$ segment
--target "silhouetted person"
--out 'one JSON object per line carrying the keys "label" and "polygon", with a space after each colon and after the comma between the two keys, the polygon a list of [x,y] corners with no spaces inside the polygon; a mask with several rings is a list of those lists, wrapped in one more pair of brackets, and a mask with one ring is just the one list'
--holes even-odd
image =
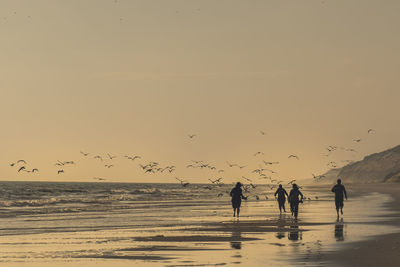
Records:
{"label": "silhouetted person", "polygon": [[[304,198],[297,185],[295,184],[293,184],[293,188],[290,192],[288,199],[288,201],[289,201],[292,214],[292,215],[296,216],[295,217],[296,220],[298,216],[298,211],[299,203],[302,203]],[[300,196],[300,200],[299,198]]]}
{"label": "silhouetted person", "polygon": [[337,179],[337,184],[333,187],[331,191],[334,193],[335,193],[335,204],[337,212],[337,216],[339,217],[339,208],[343,216],[344,197],[345,197],[347,201],[347,194],[344,185],[341,184],[341,179]]}
{"label": "silhouetted person", "polygon": [[288,196],[288,195],[286,191],[282,186],[281,184],[280,184],[274,195],[276,197],[277,194],[278,196],[278,198],[277,199],[279,207],[280,213],[282,213],[282,208],[286,213],[285,206],[286,196]]}
{"label": "silhouetted person", "polygon": [[247,199],[247,197],[243,196],[241,186],[243,185],[239,182],[237,182],[236,186],[231,190],[230,195],[232,198],[232,206],[234,210],[233,218],[234,218],[236,213],[238,218],[239,216],[241,203],[241,199]]}

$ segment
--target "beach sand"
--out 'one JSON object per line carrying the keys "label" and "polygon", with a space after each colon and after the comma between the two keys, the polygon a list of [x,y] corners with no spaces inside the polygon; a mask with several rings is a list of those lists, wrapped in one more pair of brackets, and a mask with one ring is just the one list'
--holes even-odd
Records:
{"label": "beach sand", "polygon": [[[400,233],[391,233],[393,234],[377,235],[370,239],[358,242],[354,242],[336,251],[328,252],[323,255],[324,259],[328,261],[330,266],[399,266],[400,262]],[[357,186],[354,193],[363,194],[367,194],[373,192],[378,192],[384,194],[390,194],[393,200],[386,204],[388,208],[398,212],[395,214],[391,214],[387,220],[381,221],[378,223],[381,225],[391,225],[400,226],[400,184],[366,184]]]}
{"label": "beach sand", "polygon": [[[81,227],[75,224],[72,230],[67,227],[54,227],[50,230],[33,226],[26,234],[18,234],[22,229],[10,230],[2,225],[2,229],[10,235],[0,237],[0,266],[70,266],[225,266],[237,265],[244,266],[291,266],[295,265],[316,266],[377,266],[381,264],[390,264],[395,267],[400,260],[400,233],[399,226],[400,184],[380,184],[378,185],[347,185],[349,200],[345,202],[344,216],[337,220],[332,196],[329,185],[317,185],[307,186],[307,200],[300,207],[299,219],[295,221],[288,212],[280,216],[276,201],[252,201],[243,203],[240,220],[232,217],[229,201],[218,211],[214,211],[220,205],[210,206],[204,212],[209,217],[180,217],[174,221],[170,218],[153,214],[151,210],[143,213],[143,222],[155,216],[155,221],[161,221],[142,227],[132,226],[134,211],[113,214],[108,218],[106,213],[95,213],[96,227]],[[117,221],[126,220],[126,224],[118,227],[105,227],[101,225],[120,216]],[[197,206],[182,206],[176,210],[194,214],[199,211]],[[28,217],[23,218],[24,222],[47,221],[47,217]],[[90,219],[90,213],[86,215],[79,218]],[[56,222],[64,222],[56,216]]]}

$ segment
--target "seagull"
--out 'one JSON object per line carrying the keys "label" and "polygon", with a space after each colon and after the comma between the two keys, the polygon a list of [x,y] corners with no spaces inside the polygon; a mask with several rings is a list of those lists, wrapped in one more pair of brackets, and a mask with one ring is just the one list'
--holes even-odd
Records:
{"label": "seagull", "polygon": [[267,165],[279,164],[279,162],[270,162],[263,160],[264,164]]}
{"label": "seagull", "polygon": [[353,141],[358,143],[359,141],[360,143],[361,139],[353,139]]}
{"label": "seagull", "polygon": [[243,176],[242,177],[242,178],[250,182],[252,182],[252,180]]}
{"label": "seagull", "polygon": [[220,173],[224,172],[224,170],[218,170],[218,173]]}
{"label": "seagull", "polygon": [[209,179],[209,182],[210,180],[213,184],[217,184],[221,182],[220,181],[224,178],[221,177],[215,180],[214,180]]}
{"label": "seagull", "polygon": [[10,163],[11,168],[12,167],[15,166],[16,163]]}
{"label": "seagull", "polygon": [[299,160],[299,157],[296,155],[291,154],[291,155],[288,156],[288,158],[297,158],[295,159]]}
{"label": "seagull", "polygon": [[190,183],[180,179],[176,177],[174,178],[179,181],[180,181],[181,185],[184,187],[188,186]]}
{"label": "seagull", "polygon": [[80,151],[81,154],[86,157],[87,156],[91,153],[87,153]]}
{"label": "seagull", "polygon": [[40,171],[36,168],[34,168],[34,170],[33,168],[31,172],[34,173],[35,171],[38,172]]}
{"label": "seagull", "polygon": [[113,156],[108,153],[107,154],[107,155],[110,159],[111,160],[117,157],[118,156]]}
{"label": "seagull", "polygon": [[23,166],[19,168],[18,171],[18,172],[22,171],[26,169],[25,166]]}
{"label": "seagull", "polygon": [[100,181],[103,181],[107,179],[96,177],[92,178]]}
{"label": "seagull", "polygon": [[114,166],[115,165],[103,165],[107,168],[110,168]]}
{"label": "seagull", "polygon": [[368,134],[373,133],[375,133],[375,130],[373,129],[369,129],[368,132]]}
{"label": "seagull", "polygon": [[190,134],[187,136],[191,139],[192,139],[197,135],[195,134]]}
{"label": "seagull", "polygon": [[263,131],[260,131],[261,136],[262,135],[263,135],[267,134]]}
{"label": "seagull", "polygon": [[255,156],[260,155],[264,155],[264,153],[259,151],[260,152],[257,152],[253,155]]}
{"label": "seagull", "polygon": [[239,166],[237,165],[239,164],[232,164],[228,162],[227,163],[229,167]]}
{"label": "seagull", "polygon": [[277,174],[277,172],[272,170],[267,169],[263,169],[266,170],[272,173],[273,174]]}
{"label": "seagull", "polygon": [[241,169],[242,169],[246,167],[247,166],[237,166]]}
{"label": "seagull", "polygon": [[98,155],[93,158],[95,159],[101,159],[99,160],[103,161],[102,157]]}
{"label": "seagull", "polygon": [[22,163],[27,164],[25,160],[18,160],[17,163]]}
{"label": "seagull", "polygon": [[64,173],[64,170],[58,170],[57,174],[58,172],[58,174],[63,173]]}
{"label": "seagull", "polygon": [[288,184],[289,186],[289,184],[293,184],[296,180],[291,180]]}

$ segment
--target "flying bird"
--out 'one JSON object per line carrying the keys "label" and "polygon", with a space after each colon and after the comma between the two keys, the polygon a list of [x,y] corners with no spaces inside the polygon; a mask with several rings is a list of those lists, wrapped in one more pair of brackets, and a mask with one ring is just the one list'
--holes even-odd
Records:
{"label": "flying bird", "polygon": [[175,179],[179,181],[183,187],[185,187],[189,185],[189,182],[187,182],[178,178],[179,177],[175,177]]}
{"label": "flying bird", "polygon": [[93,158],[95,159],[100,159],[100,161],[103,161],[102,157],[98,155]]}
{"label": "flying bird", "polygon": [[80,151],[81,154],[86,157],[87,156],[91,153],[87,153]]}
{"label": "flying bird", "polygon": [[197,135],[195,134],[190,134],[187,136],[191,139],[192,139]]}
{"label": "flying bird", "polygon": [[272,162],[263,160],[264,164],[267,165],[279,164],[279,162]]}
{"label": "flying bird", "polygon": [[242,178],[250,182],[252,182],[252,180],[244,176],[242,176]]}
{"label": "flying bird", "polygon": [[27,164],[25,160],[18,160],[17,163],[22,163]]}
{"label": "flying bird", "polygon": [[368,134],[375,133],[375,130],[373,129],[369,129],[368,132]]}
{"label": "flying bird", "polygon": [[213,184],[217,184],[220,183],[223,178],[221,177],[215,180],[213,180],[209,179],[209,182],[210,180]]}
{"label": "flying bird", "polygon": [[228,166],[231,167],[238,166],[238,164],[232,164],[227,161]]}
{"label": "flying bird", "polygon": [[267,134],[263,131],[260,131],[261,136],[262,135],[263,135]]}
{"label": "flying bird", "polygon": [[57,174],[64,173],[64,170],[58,170]]}
{"label": "flying bird", "polygon": [[299,160],[299,157],[296,155],[291,154],[291,155],[288,156],[288,158],[297,158],[295,159]]}
{"label": "flying bird", "polygon": [[33,168],[31,172],[34,173],[35,171],[38,172],[40,171],[36,168],[34,168],[34,170]]}
{"label": "flying bird", "polygon": [[289,184],[293,184],[296,180],[291,180],[288,184],[289,186]]}
{"label": "flying bird", "polygon": [[253,155],[255,156],[260,155],[264,155],[264,153],[259,151],[260,152],[257,152]]}
{"label": "flying bird", "polygon": [[361,141],[363,139],[353,139],[354,142],[358,142],[357,143]]}
{"label": "flying bird", "polygon": [[22,171],[26,169],[25,166],[23,166],[19,168],[18,171],[18,172]]}
{"label": "flying bird", "polygon": [[107,154],[107,155],[109,158],[111,160],[117,157],[118,156],[113,156],[108,153]]}

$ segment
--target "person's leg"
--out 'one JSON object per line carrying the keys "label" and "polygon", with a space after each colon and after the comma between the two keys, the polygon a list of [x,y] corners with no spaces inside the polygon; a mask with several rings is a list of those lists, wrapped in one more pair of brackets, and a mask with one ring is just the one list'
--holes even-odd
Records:
{"label": "person's leg", "polygon": [[339,202],[336,198],[335,201],[335,205],[337,213],[337,217],[339,217]]}
{"label": "person's leg", "polygon": [[278,204],[280,212],[281,214],[282,212],[282,204],[278,199]]}
{"label": "person's leg", "polygon": [[236,208],[232,208],[234,209],[233,217],[235,217],[236,212]]}
{"label": "person's leg", "polygon": [[294,214],[296,220],[298,216],[298,209],[299,203],[295,203],[294,208]]}
{"label": "person's leg", "polygon": [[238,207],[237,210],[237,217],[239,217],[240,209],[240,207]]}
{"label": "person's leg", "polygon": [[342,200],[341,202],[340,209],[342,216],[343,214],[343,208],[344,204]]}
{"label": "person's leg", "polygon": [[285,201],[282,202],[282,207],[284,211],[285,212],[286,212],[285,207]]}

